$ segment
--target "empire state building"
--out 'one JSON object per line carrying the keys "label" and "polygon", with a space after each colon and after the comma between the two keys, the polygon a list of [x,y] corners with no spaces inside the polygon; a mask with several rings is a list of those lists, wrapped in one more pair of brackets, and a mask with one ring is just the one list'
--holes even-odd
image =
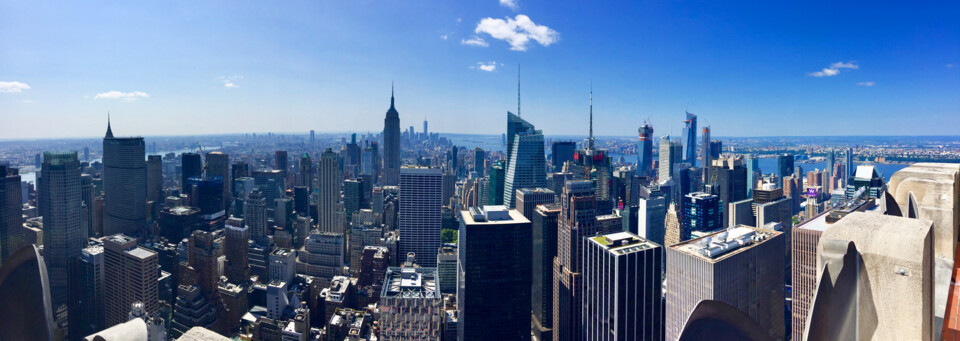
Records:
{"label": "empire state building", "polygon": [[381,180],[381,185],[388,186],[395,186],[399,184],[399,176],[401,164],[400,141],[400,125],[399,114],[394,105],[394,100],[393,91],[391,88],[391,102],[390,107],[386,113],[384,124],[383,138],[384,142],[383,169]]}

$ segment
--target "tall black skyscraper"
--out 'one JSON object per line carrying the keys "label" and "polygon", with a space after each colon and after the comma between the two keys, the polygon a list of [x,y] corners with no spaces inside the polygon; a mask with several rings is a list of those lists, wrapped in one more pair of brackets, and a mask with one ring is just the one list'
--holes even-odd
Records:
{"label": "tall black skyscraper", "polygon": [[130,235],[138,235],[140,230],[146,226],[147,178],[145,150],[145,145],[142,137],[132,137],[118,138],[113,136],[109,121],[106,135],[103,140],[103,168],[104,211],[103,215],[104,223],[104,235],[123,233]]}
{"label": "tall black skyscraper", "polygon": [[778,166],[778,175],[781,179],[788,176],[793,175],[794,171],[794,158],[792,154],[781,154],[777,156]]}
{"label": "tall black skyscraper", "polygon": [[682,131],[683,145],[683,162],[689,163],[691,165],[695,165],[696,161],[696,157],[697,143],[696,139],[697,129],[697,115],[687,112],[686,113],[686,118],[684,121],[684,127]]}
{"label": "tall black skyscraper", "polygon": [[181,153],[181,191],[184,193],[190,193],[190,178],[202,176],[203,165],[202,162],[201,155],[196,153]]}
{"label": "tall black skyscraper", "polygon": [[713,161],[713,171],[715,180],[709,182],[716,184],[719,188],[720,207],[723,214],[722,226],[727,228],[728,224],[729,211],[728,207],[730,203],[736,202],[747,198],[747,170],[743,163],[742,157],[738,156],[736,157],[724,158]]}
{"label": "tall black skyscraper", "polygon": [[[82,249],[86,246],[87,233],[82,227],[82,199],[80,163],[76,152],[45,152],[39,181],[40,214],[43,219],[43,239],[44,255],[50,283],[50,296],[54,310],[60,320],[64,306],[72,312],[79,307],[75,304],[80,296],[78,283],[73,280],[78,277],[79,262]],[[73,321],[77,314],[67,314]]]}
{"label": "tall black skyscraper", "polygon": [[573,161],[573,156],[576,149],[576,143],[572,141],[556,141],[558,142],[553,142],[551,147],[553,167],[553,172],[561,172],[563,168],[563,164],[568,161]]}
{"label": "tall black skyscraper", "polygon": [[383,171],[381,175],[381,184],[388,186],[395,186],[399,184],[399,177],[401,163],[400,142],[400,126],[399,113],[395,108],[393,91],[391,91],[391,104],[386,114],[384,125],[383,137],[384,141],[383,167]]}
{"label": "tall black skyscraper", "polygon": [[21,204],[21,178],[16,168],[9,168],[4,165],[0,165],[0,264],[24,244],[23,235]]}

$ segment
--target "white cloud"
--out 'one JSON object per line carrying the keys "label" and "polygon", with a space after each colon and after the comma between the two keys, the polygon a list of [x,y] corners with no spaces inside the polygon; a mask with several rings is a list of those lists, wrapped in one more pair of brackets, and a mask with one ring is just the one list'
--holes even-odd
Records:
{"label": "white cloud", "polygon": [[477,36],[474,36],[468,39],[462,39],[461,42],[462,45],[466,45],[483,47],[487,47],[488,43],[482,38]]}
{"label": "white cloud", "polygon": [[852,62],[837,62],[832,64],[828,67],[824,68],[820,71],[808,73],[808,75],[815,77],[826,77],[838,75],[841,69],[860,69],[856,62],[850,61]]}
{"label": "white cloud", "polygon": [[477,69],[488,72],[492,72],[496,70],[497,66],[497,64],[494,60],[489,62],[478,62],[477,65],[471,66],[468,68],[473,69]]}
{"label": "white cloud", "polygon": [[946,64],[946,67],[948,68],[952,68],[956,65],[952,64]]}
{"label": "white cloud", "polygon": [[0,93],[20,93],[24,90],[32,89],[28,84],[15,81],[0,81]]}
{"label": "white cloud", "polygon": [[21,100],[20,103],[27,104],[32,104],[37,102],[33,100],[32,100]]}
{"label": "white cloud", "polygon": [[122,99],[128,101],[133,101],[142,98],[146,98],[150,96],[147,93],[139,91],[128,92],[114,91],[103,92],[96,94],[93,99]]}
{"label": "white cloud", "polygon": [[448,34],[443,34],[439,37],[443,40],[447,40],[449,36]]}
{"label": "white cloud", "polygon": [[244,78],[241,76],[236,75],[234,76],[223,76],[219,77],[220,81],[224,84],[224,87],[229,88],[239,88],[239,86],[236,81]]}
{"label": "white cloud", "polygon": [[476,28],[475,33],[485,33],[496,39],[505,41],[511,45],[511,50],[520,51],[525,51],[530,40],[534,40],[543,46],[548,46],[559,40],[559,33],[547,26],[535,24],[528,16],[520,14],[513,18],[500,19],[488,18],[482,19]]}
{"label": "white cloud", "polygon": [[462,22],[462,18],[457,18],[457,24],[458,24]]}
{"label": "white cloud", "polygon": [[499,4],[502,6],[507,7],[515,11],[519,10],[518,9],[518,6],[515,0],[499,0]]}
{"label": "white cloud", "polygon": [[858,86],[862,86],[871,87],[875,85],[875,82],[871,81],[866,81],[868,82],[861,82],[857,83]]}

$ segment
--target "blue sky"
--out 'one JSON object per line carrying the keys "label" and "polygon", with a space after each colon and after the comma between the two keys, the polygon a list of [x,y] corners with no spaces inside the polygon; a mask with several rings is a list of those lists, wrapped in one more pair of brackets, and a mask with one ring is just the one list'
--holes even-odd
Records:
{"label": "blue sky", "polygon": [[0,9],[0,138],[102,136],[108,109],[118,135],[173,135],[246,132],[379,131],[389,102],[390,83],[394,81],[402,127],[421,127],[425,117],[434,131],[464,133],[502,133],[505,129],[505,111],[516,109],[517,64],[521,65],[522,115],[547,134],[586,134],[589,93],[592,81],[594,92],[595,132],[599,135],[635,135],[643,119],[650,118],[656,134],[679,133],[684,110],[699,114],[701,125],[711,124],[714,136],[818,135],[960,135],[960,6],[959,2],[797,3],[707,1],[700,2],[470,1],[268,1],[58,2],[3,0]]}

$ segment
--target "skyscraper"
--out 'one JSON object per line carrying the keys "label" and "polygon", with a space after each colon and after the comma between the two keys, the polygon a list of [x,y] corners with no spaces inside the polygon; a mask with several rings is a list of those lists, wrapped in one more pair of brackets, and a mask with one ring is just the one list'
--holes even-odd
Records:
{"label": "skyscraper", "polygon": [[554,330],[553,337],[554,341],[567,340],[581,340],[583,337],[581,325],[582,275],[582,237],[591,236],[599,232],[613,232],[611,231],[601,231],[597,221],[596,202],[596,193],[591,181],[584,180],[566,181],[561,200],[561,209],[558,236],[557,256],[554,260],[554,288],[558,288],[554,294],[553,323]]}
{"label": "skyscraper", "polygon": [[848,147],[845,154],[845,169],[846,173],[843,180],[845,187],[850,183],[847,182],[853,182],[850,180],[853,176],[856,168],[853,164],[853,148]]}
{"label": "skyscraper", "polygon": [[747,198],[747,169],[744,167],[742,157],[737,156],[735,157],[727,157],[714,160],[711,168],[715,174],[714,176],[715,180],[709,181],[719,187],[718,193],[720,201],[720,206],[722,213],[722,223],[723,227],[728,227],[729,213],[727,205]]}
{"label": "skyscraper", "polygon": [[296,260],[297,273],[316,277],[320,282],[320,287],[327,287],[335,276],[342,275],[345,262],[345,243],[343,233],[326,232],[322,232],[318,230],[314,230],[306,237],[303,249],[297,252],[297,262]]}
{"label": "skyscraper", "polygon": [[331,148],[327,148],[321,155],[319,163],[318,174],[318,185],[319,189],[318,204],[319,230],[328,232],[344,233],[342,224],[337,221],[338,217],[336,214],[340,200],[340,179],[338,155]]}
{"label": "skyscraper", "polygon": [[664,135],[659,142],[659,167],[658,182],[663,183],[672,178],[677,166],[681,161],[683,147],[680,141],[672,141],[669,135]]}
{"label": "skyscraper", "polygon": [[702,169],[701,180],[704,185],[712,184],[713,179],[711,175],[713,171],[712,167],[713,153],[711,149],[712,146],[710,138],[710,133],[711,129],[708,125],[702,128],[702,147],[700,151],[700,166]]}
{"label": "skyscraper", "polygon": [[0,264],[21,247],[24,245],[22,221],[21,202],[21,193],[22,189],[21,182],[21,177],[17,169],[8,167],[4,165],[0,165]]}
{"label": "skyscraper", "polygon": [[670,202],[665,216],[664,227],[665,232],[664,241],[664,246],[669,246],[674,245],[684,240],[682,236],[683,234],[678,212],[676,208],[677,204]]}
{"label": "skyscraper", "polygon": [[509,158],[505,175],[503,198],[503,204],[508,207],[515,207],[515,190],[521,188],[546,187],[545,157],[544,150],[544,138],[542,132],[534,129],[534,126],[508,111],[508,135],[512,129],[515,135],[507,142],[512,149],[508,154]]}
{"label": "skyscraper", "polygon": [[104,235],[110,235],[120,233],[132,234],[146,227],[147,178],[144,141],[142,137],[115,138],[108,122],[107,134],[103,140],[103,186],[105,203],[103,216],[104,220]]}
{"label": "skyscraper", "polygon": [[573,156],[576,149],[576,143],[572,141],[554,141],[551,146],[551,151],[553,167],[553,172],[562,172],[564,163],[568,161],[573,161]]}
{"label": "skyscraper", "polygon": [[553,261],[557,254],[557,237],[559,217],[561,210],[561,205],[552,204],[540,205],[534,210],[532,222],[533,236],[533,255],[531,259],[532,273],[531,277],[532,285],[531,298],[533,330],[537,340],[553,340],[553,304],[554,290]]}
{"label": "skyscraper", "polygon": [[163,190],[162,163],[162,159],[160,155],[149,155],[147,158],[146,168],[147,174],[147,200],[154,202],[155,207],[159,205],[163,200],[164,195]]}
{"label": "skyscraper", "polygon": [[539,205],[554,203],[555,201],[555,194],[552,190],[545,188],[525,188],[516,190],[517,201],[516,208],[527,219],[532,221],[535,211]]}
{"label": "skyscraper", "polygon": [[745,158],[744,163],[747,173],[747,196],[752,198],[753,194],[753,190],[756,186],[758,181],[759,171],[759,162],[757,156],[754,154],[748,154]]}
{"label": "skyscraper", "polygon": [[398,254],[405,255],[414,252],[419,263],[424,264],[436,264],[437,251],[441,246],[441,203],[442,171],[438,168],[408,168],[400,168],[400,187],[398,221],[400,237]]}
{"label": "skyscraper", "polygon": [[651,177],[654,175],[653,164],[653,152],[652,148],[653,140],[653,133],[654,131],[652,125],[645,121],[639,129],[639,142],[637,168],[638,175],[642,177]]}
{"label": "skyscraper", "polygon": [[474,171],[476,171],[478,177],[483,177],[485,173],[485,152],[481,147],[476,147],[474,151]]}
{"label": "skyscraper", "polygon": [[689,240],[693,231],[709,232],[721,229],[723,224],[721,220],[723,216],[721,212],[720,200],[718,196],[702,192],[696,192],[685,195],[682,199],[681,228],[681,241]]}
{"label": "skyscraper", "polygon": [[104,261],[104,249],[102,245],[84,247],[79,265],[80,297],[81,306],[80,311],[80,325],[79,327],[80,335],[89,335],[106,328],[104,317],[105,284]]}
{"label": "skyscraper", "polygon": [[499,160],[490,166],[489,175],[489,180],[488,196],[486,202],[489,205],[503,205],[503,198],[505,178],[504,162]]}
{"label": "skyscraper", "polygon": [[304,153],[301,157],[299,167],[297,185],[307,188],[311,193],[313,188],[313,165],[309,155],[309,153]]}
{"label": "skyscraper", "polygon": [[206,153],[206,177],[221,177],[223,181],[223,195],[224,209],[229,213],[232,200],[232,186],[233,180],[231,176],[231,170],[229,158],[229,155],[219,151],[215,151]]}
{"label": "skyscraper", "polygon": [[631,232],[643,238],[658,244],[663,245],[665,236],[665,221],[668,207],[668,203],[665,197],[661,192],[658,191],[645,198],[641,197],[637,206],[638,218],[637,230]]}
{"label": "skyscraper", "polygon": [[408,255],[407,262],[403,263],[402,267],[391,267],[387,269],[383,281],[379,304],[381,311],[379,322],[381,327],[381,339],[385,341],[418,340],[440,340],[442,336],[442,329],[445,318],[443,303],[437,281],[438,274],[436,268],[430,267],[421,267],[416,264],[421,262],[412,255]]}
{"label": "skyscraper", "polygon": [[627,232],[617,232],[583,239],[583,270],[584,284],[582,328],[586,340],[663,340],[663,323],[661,290],[662,284],[661,280],[663,257],[661,246]]}
{"label": "skyscraper", "polygon": [[55,312],[62,305],[68,304],[71,312],[79,295],[78,291],[72,290],[80,287],[72,281],[78,277],[76,262],[80,259],[81,251],[86,245],[86,232],[82,227],[82,207],[80,171],[80,164],[76,152],[44,152],[38,193],[40,214],[43,218],[43,238],[44,256],[50,283],[50,296]]}
{"label": "skyscraper", "polygon": [[458,241],[460,284],[457,291],[457,302],[460,312],[458,334],[458,339],[463,341],[476,340],[529,340],[531,335],[530,328],[531,296],[531,247],[533,243],[530,221],[517,211],[508,209],[504,206],[486,206],[482,208],[473,207],[461,213]]}
{"label": "skyscraper", "polygon": [[229,281],[237,284],[242,283],[249,279],[248,253],[249,227],[245,226],[242,219],[235,218],[231,218],[227,220],[224,231],[225,237],[224,253],[226,258],[225,273]]}
{"label": "skyscraper", "polygon": [[265,247],[269,246],[268,229],[268,213],[266,200],[259,189],[255,189],[247,196],[243,206],[244,211],[243,216],[245,225],[249,228],[250,237],[254,242],[260,246]]}
{"label": "skyscraper", "polygon": [[794,155],[787,153],[785,154],[777,154],[778,168],[778,177],[784,178],[793,174],[795,169],[794,168]]}
{"label": "skyscraper", "polygon": [[274,165],[276,169],[281,171],[285,179],[289,167],[288,160],[288,155],[287,151],[283,150],[276,150],[275,155]]}
{"label": "skyscraper", "polygon": [[390,107],[386,113],[383,133],[384,149],[381,179],[381,184],[385,186],[395,186],[399,184],[401,160],[400,141],[400,121],[398,112],[395,108],[394,101],[393,90],[391,90],[391,102]]}
{"label": "skyscraper", "polygon": [[666,248],[666,295],[665,334],[667,340],[677,340],[684,325],[698,303],[703,300],[715,300],[731,305],[750,317],[774,340],[784,340],[784,274],[783,259],[784,250],[783,233],[774,231],[741,226],[714,233]]}
{"label": "skyscraper", "polygon": [[104,279],[106,295],[104,301],[106,326],[111,326],[127,321],[131,304],[138,301],[143,303],[146,311],[151,313],[158,312],[158,257],[156,253],[145,248],[137,246],[137,239],[121,234],[116,234],[104,238]]}
{"label": "skyscraper", "polygon": [[203,169],[202,158],[200,154],[189,152],[181,154],[181,176],[180,180],[181,190],[184,193],[190,193],[190,186],[189,179],[195,177],[201,177],[203,174]]}
{"label": "skyscraper", "polygon": [[697,115],[687,112],[686,113],[686,118],[684,121],[684,127],[682,131],[683,145],[683,154],[682,161],[694,166],[696,162],[697,140],[696,142],[697,126]]}

